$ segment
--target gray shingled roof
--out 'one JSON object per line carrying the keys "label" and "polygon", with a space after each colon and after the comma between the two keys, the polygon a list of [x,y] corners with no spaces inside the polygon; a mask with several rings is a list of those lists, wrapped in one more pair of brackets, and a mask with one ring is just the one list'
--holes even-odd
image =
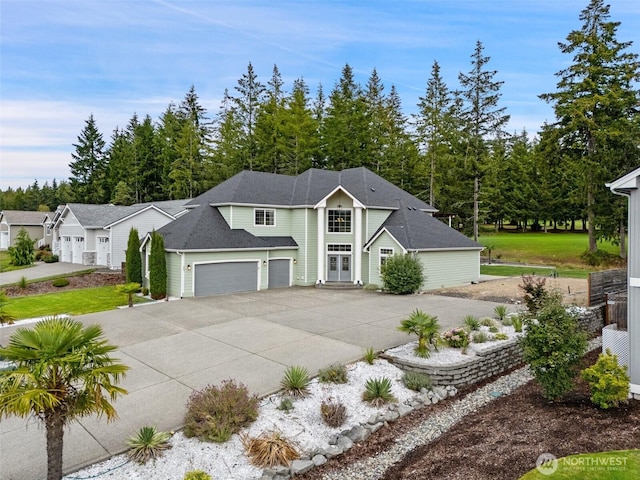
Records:
{"label": "gray shingled roof", "polygon": [[159,201],[140,203],[131,205],[135,207],[142,206],[146,207],[147,206],[152,205],[167,213],[172,216],[176,216],[185,209],[185,205],[193,199],[182,199],[180,200],[175,200]]}
{"label": "gray shingled roof", "polygon": [[314,206],[340,185],[366,207],[373,207],[395,209],[401,201],[420,210],[435,211],[433,207],[392,184],[364,167],[338,171],[310,169],[295,177],[283,175],[250,171],[244,171],[190,201],[186,206],[191,207],[204,204],[217,205],[233,204],[268,205],[292,207],[299,206]]}
{"label": "gray shingled roof", "polygon": [[217,208],[205,204],[189,211],[177,219],[156,231],[163,236],[166,250],[206,250],[229,249],[265,249],[279,247],[287,247],[298,248],[292,237],[257,237],[243,229],[231,229],[226,221]]}
{"label": "gray shingled roof", "polygon": [[407,250],[452,249],[460,248],[471,249],[483,249],[481,245],[432,216],[411,206],[400,204],[400,208],[392,213],[372,237],[374,239],[381,230],[385,229]]}
{"label": "gray shingled roof", "polygon": [[110,224],[139,211],[147,207],[145,206],[122,206],[107,204],[98,205],[90,204],[69,203],[67,206],[83,227],[88,228],[92,227],[99,228]]}
{"label": "gray shingled roof", "polygon": [[8,210],[3,210],[1,213],[2,218],[10,225],[42,225],[46,215],[49,215],[49,212],[28,211]]}

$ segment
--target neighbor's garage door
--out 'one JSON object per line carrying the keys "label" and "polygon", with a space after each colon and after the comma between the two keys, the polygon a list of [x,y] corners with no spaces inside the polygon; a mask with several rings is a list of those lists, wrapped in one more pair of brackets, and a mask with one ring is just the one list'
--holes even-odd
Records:
{"label": "neighbor's garage door", "polygon": [[224,263],[203,264],[195,266],[195,296],[202,296],[258,290],[258,262],[226,262]]}
{"label": "neighbor's garage door", "polygon": [[268,288],[273,288],[290,287],[290,259],[277,259],[275,260],[269,260],[268,281]]}

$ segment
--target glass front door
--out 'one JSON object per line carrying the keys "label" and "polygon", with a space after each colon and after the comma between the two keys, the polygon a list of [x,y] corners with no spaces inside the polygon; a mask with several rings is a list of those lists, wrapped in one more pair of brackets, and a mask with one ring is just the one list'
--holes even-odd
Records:
{"label": "glass front door", "polygon": [[327,265],[328,270],[327,281],[342,282],[351,282],[351,255],[329,254]]}

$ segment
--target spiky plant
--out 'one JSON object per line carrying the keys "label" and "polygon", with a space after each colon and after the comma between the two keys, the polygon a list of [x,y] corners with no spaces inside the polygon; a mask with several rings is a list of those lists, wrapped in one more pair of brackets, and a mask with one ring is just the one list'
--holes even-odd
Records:
{"label": "spiky plant", "polygon": [[397,330],[410,334],[415,334],[418,338],[418,345],[415,350],[416,355],[423,358],[428,358],[430,355],[429,349],[431,345],[437,352],[437,340],[440,327],[436,316],[430,315],[416,308],[407,319],[403,320]]}
{"label": "spiky plant", "polygon": [[385,376],[380,378],[373,378],[366,381],[365,390],[363,394],[363,400],[372,404],[373,406],[378,407],[384,404],[396,401],[396,399],[391,390],[392,388],[391,380]]}
{"label": "spiky plant", "polygon": [[521,333],[523,330],[523,321],[521,317],[519,316],[513,316],[512,319],[512,324],[516,333]]}
{"label": "spiky plant", "polygon": [[251,437],[245,434],[241,434],[241,440],[247,454],[252,464],[261,468],[268,468],[280,465],[287,466],[294,460],[300,457],[293,443],[287,439],[279,431],[271,431],[265,432],[256,437]]}
{"label": "spiky plant", "polygon": [[286,369],[283,377],[281,381],[281,386],[286,393],[296,398],[301,398],[307,396],[309,392],[308,387],[310,380],[307,369],[301,366],[291,366]]}
{"label": "spiky plant", "polygon": [[507,307],[503,305],[498,305],[494,307],[494,312],[497,318],[500,322],[503,322],[507,315],[508,311],[507,312]]}
{"label": "spiky plant", "polygon": [[157,459],[162,455],[164,451],[171,448],[168,442],[171,437],[169,432],[156,431],[156,427],[144,426],[139,431],[136,436],[129,438],[126,442],[127,446],[131,447],[128,453],[129,458],[141,464],[145,464],[150,459]]}
{"label": "spiky plant", "polygon": [[366,363],[370,365],[373,365],[376,358],[377,358],[377,354],[373,347],[369,347],[364,350],[364,354],[363,358]]}
{"label": "spiky plant", "polygon": [[480,326],[480,322],[477,317],[476,317],[472,315],[468,315],[464,317],[463,321],[465,325],[469,331],[475,331],[479,330]]}

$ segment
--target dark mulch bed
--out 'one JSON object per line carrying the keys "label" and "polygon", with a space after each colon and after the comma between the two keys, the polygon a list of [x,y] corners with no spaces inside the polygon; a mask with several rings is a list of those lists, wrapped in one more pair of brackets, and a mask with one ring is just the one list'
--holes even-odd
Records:
{"label": "dark mulch bed", "polygon": [[[617,409],[601,410],[590,403],[588,385],[579,379],[575,389],[559,401],[553,403],[545,400],[536,382],[530,382],[509,395],[500,398],[468,417],[435,441],[409,452],[402,460],[387,471],[383,480],[430,478],[437,479],[516,479],[534,467],[538,455],[549,452],[558,457],[581,453],[640,448],[640,401],[633,400]],[[307,480],[317,479],[336,468],[375,455],[392,444],[394,438],[405,433],[433,413],[443,408],[446,404],[442,403],[425,408],[377,432],[366,442],[355,447],[346,454],[337,458],[299,478]],[[599,351],[595,350],[585,356],[585,366],[595,363]],[[471,390],[466,390],[446,402],[447,405]]]}
{"label": "dark mulch bed", "polygon": [[27,284],[26,288],[21,288],[15,285],[1,288],[6,291],[7,296],[14,297],[44,294],[47,293],[57,293],[69,290],[79,289],[93,287],[115,285],[125,283],[125,279],[123,274],[116,272],[95,272],[84,274],[65,277],[69,280],[69,285],[62,287],[54,287],[51,280],[31,283]]}

